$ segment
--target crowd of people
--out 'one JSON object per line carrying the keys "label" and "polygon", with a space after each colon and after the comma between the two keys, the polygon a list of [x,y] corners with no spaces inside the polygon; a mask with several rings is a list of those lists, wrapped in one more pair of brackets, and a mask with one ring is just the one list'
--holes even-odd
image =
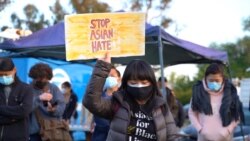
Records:
{"label": "crowd of people", "polygon": [[[173,90],[168,86],[168,82],[165,77],[161,77],[157,80],[154,72],[150,64],[142,60],[133,60],[129,62],[122,76],[118,70],[112,64],[110,55],[108,52],[103,58],[98,59],[93,69],[92,75],[83,98],[82,105],[82,109],[91,113],[89,117],[84,119],[89,128],[86,140],[97,141],[139,141],[143,140],[158,141],[175,141],[182,137],[179,131],[184,125],[186,116],[181,102],[177,99]],[[17,70],[11,58],[0,58],[0,141],[41,141],[50,140],[45,138],[44,132],[45,128],[41,119],[47,119],[48,121],[54,119],[62,121],[66,127],[70,125],[70,119],[79,117],[76,110],[78,98],[73,89],[73,85],[69,82],[63,82],[60,88],[49,81],[53,78],[52,68],[48,64],[42,63],[38,63],[31,67],[27,75],[33,80],[29,85],[21,81],[16,74]],[[197,82],[193,87],[193,93],[190,102],[190,107],[188,113],[189,119],[196,130],[198,134],[197,141],[204,141],[213,140],[216,141],[231,141],[233,137],[233,131],[240,121],[244,119],[241,103],[237,94],[237,91],[233,84],[225,77],[223,68],[220,64],[212,63],[206,70],[203,80]],[[73,133],[67,130],[71,136],[71,140],[73,140]],[[217,130],[214,130],[215,126]]]}

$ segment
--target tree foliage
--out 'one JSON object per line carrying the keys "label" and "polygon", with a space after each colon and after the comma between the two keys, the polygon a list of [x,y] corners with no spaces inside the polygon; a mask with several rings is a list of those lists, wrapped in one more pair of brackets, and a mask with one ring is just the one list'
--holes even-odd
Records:
{"label": "tree foliage", "polygon": [[222,50],[227,52],[229,59],[229,67],[231,72],[231,76],[234,77],[242,78],[246,77],[250,77],[250,72],[245,71],[250,67],[250,36],[244,36],[244,37],[240,39],[239,38],[237,42],[233,43],[224,43],[219,45],[217,44],[212,44],[211,46],[219,50]]}
{"label": "tree foliage", "polygon": [[[63,20],[65,15],[69,13],[65,9],[61,4],[59,0],[56,0],[55,4],[54,5],[49,7],[51,12],[53,13],[51,19],[45,19],[44,13],[41,13],[37,7],[35,5],[31,4],[26,5],[23,10],[25,17],[26,18],[20,18],[19,13],[15,13],[15,12],[11,14],[11,20],[13,24],[14,28],[28,29],[34,32],[47,27],[55,24]],[[100,3],[96,0],[87,0],[81,1],[83,0],[71,0],[69,4],[70,5],[72,5],[72,7],[76,13],[97,13],[108,12],[110,11],[110,7],[105,3]]]}
{"label": "tree foliage", "polygon": [[59,0],[56,0],[55,4],[52,6],[50,6],[50,11],[54,14],[53,17],[53,24],[55,24],[59,22],[60,21],[64,20],[64,16],[67,15],[68,12],[64,9]]}
{"label": "tree foliage", "polygon": [[0,11],[2,11],[7,5],[11,3],[11,0],[0,0]]}
{"label": "tree foliage", "polygon": [[109,5],[105,3],[101,3],[97,1],[99,0],[70,0],[74,10],[77,13],[101,13],[110,12],[110,10],[111,10]]}
{"label": "tree foliage", "polygon": [[34,32],[40,29],[45,28],[49,26],[49,21],[45,19],[44,14],[41,14],[35,5],[31,4],[29,4],[25,6],[23,10],[25,17],[24,19],[20,18],[17,13],[12,13],[11,16],[11,20],[15,28],[26,29],[28,29]]}
{"label": "tree foliage", "polygon": [[[167,28],[172,21],[171,19],[166,16],[166,11],[171,0],[159,0],[157,5],[153,5],[158,2],[154,1],[156,0],[131,0],[131,5],[130,9],[133,11],[146,11],[146,15],[147,19],[149,22],[154,19],[159,18],[161,22],[161,26],[165,28]],[[159,14],[155,16],[150,19],[148,19],[148,15],[150,10],[159,12]]]}
{"label": "tree foliage", "polygon": [[192,93],[192,86],[194,83],[194,81],[190,80],[191,79],[187,76],[176,76],[175,72],[174,74],[173,72],[170,76],[170,83],[174,85],[171,86],[173,86],[172,88],[177,98],[182,104],[186,104],[190,102],[190,100]]}
{"label": "tree foliage", "polygon": [[243,23],[243,30],[248,31],[250,31],[250,16],[244,20]]}

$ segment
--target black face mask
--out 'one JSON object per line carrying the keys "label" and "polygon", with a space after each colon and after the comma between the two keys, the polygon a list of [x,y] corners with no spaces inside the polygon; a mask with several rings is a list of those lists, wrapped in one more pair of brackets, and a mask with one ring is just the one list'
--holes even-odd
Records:
{"label": "black face mask", "polygon": [[34,85],[38,88],[41,89],[43,89],[47,84],[47,82],[40,81],[36,81]]}
{"label": "black face mask", "polygon": [[139,100],[147,100],[152,94],[153,87],[151,84],[150,86],[144,87],[135,87],[127,86],[127,90],[126,90],[130,96],[131,95],[134,99]]}

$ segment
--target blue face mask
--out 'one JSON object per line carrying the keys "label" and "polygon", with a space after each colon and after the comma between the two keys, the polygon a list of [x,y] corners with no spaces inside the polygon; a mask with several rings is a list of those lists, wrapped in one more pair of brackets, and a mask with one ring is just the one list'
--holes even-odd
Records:
{"label": "blue face mask", "polygon": [[66,89],[64,88],[61,89],[62,94],[65,94],[66,93]]}
{"label": "blue face mask", "polygon": [[111,76],[107,77],[105,82],[104,87],[103,89],[112,88],[118,85],[118,82],[116,77],[109,77]]}
{"label": "blue face mask", "polygon": [[222,84],[217,82],[209,82],[208,80],[207,84],[209,89],[213,91],[217,91],[221,89]]}
{"label": "blue face mask", "polygon": [[12,75],[7,75],[9,76],[1,76],[0,79],[0,83],[4,85],[9,85],[13,83],[14,81],[14,79]]}

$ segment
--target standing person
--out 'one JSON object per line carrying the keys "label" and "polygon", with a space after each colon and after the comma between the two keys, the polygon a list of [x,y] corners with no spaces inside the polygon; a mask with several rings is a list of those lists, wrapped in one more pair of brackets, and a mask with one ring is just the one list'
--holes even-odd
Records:
{"label": "standing person", "polygon": [[[70,119],[76,111],[77,114],[76,107],[77,109],[77,103],[78,99],[76,94],[73,91],[71,85],[67,80],[66,82],[62,83],[61,86],[62,91],[66,105],[63,115],[63,119],[69,124],[70,124]],[[71,131],[70,130],[70,134],[73,140],[73,136]]]}
{"label": "standing person", "polygon": [[32,90],[34,95],[33,102],[33,107],[32,105],[33,112],[31,113],[30,126],[30,141],[41,141],[41,135],[39,134],[40,128],[40,126],[38,122],[36,111],[37,111],[41,114],[41,118],[52,119],[56,118],[58,119],[62,118],[63,113],[65,108],[65,104],[63,96],[61,92],[57,86],[48,81],[52,79],[53,75],[51,67],[47,64],[43,63],[38,63],[31,67],[31,68],[29,72],[29,77],[33,78],[32,79],[32,84],[31,82]]}
{"label": "standing person", "polygon": [[[169,88],[167,84],[168,82],[166,78],[167,77],[159,77],[158,81],[158,85],[161,91],[165,88],[166,90],[166,96],[163,97],[166,99],[167,103],[169,106],[169,108],[174,118],[176,126],[180,128],[183,126],[185,119],[185,113],[183,107],[183,105],[181,103],[176,97],[173,91]],[[161,84],[161,79],[165,79],[164,80],[165,83],[163,87]]]}
{"label": "standing person", "polygon": [[237,94],[237,90],[231,82],[225,78],[224,73],[223,67],[219,64],[213,63],[206,69],[204,79],[193,86],[193,93],[191,101],[191,107],[189,110],[189,117],[191,122],[197,131],[198,133],[198,141],[205,141],[209,140],[220,141],[231,141],[233,137],[233,133],[234,129],[237,125],[239,123],[240,119],[244,120],[241,103]]}
{"label": "standing person", "polygon": [[149,64],[144,61],[140,60],[134,60],[130,62],[127,66],[123,76],[121,86],[119,90],[113,94],[113,95],[110,99],[106,99],[101,97],[104,84],[107,77],[112,67],[108,52],[103,60],[98,60],[94,68],[91,79],[87,88],[85,96],[83,100],[83,104],[94,114],[104,118],[107,118],[111,120],[107,141],[128,141],[142,140],[159,141],[171,141],[176,139],[177,130],[172,115],[165,101],[162,97],[158,89],[156,79],[153,70]]}
{"label": "standing person", "polygon": [[63,119],[67,121],[68,123],[70,122],[70,118],[72,117],[74,112],[78,112],[76,110],[77,106],[77,102],[78,100],[77,96],[73,91],[70,83],[66,81],[67,82],[62,83],[61,86],[62,91],[66,105],[63,115]]}
{"label": "standing person", "polygon": [[[163,95],[164,98],[167,99],[167,96],[171,95],[169,96],[173,95],[174,97],[174,94],[172,90],[168,87],[168,82],[166,78],[167,77],[160,77],[159,76],[158,81],[157,83],[159,88],[161,92],[162,93],[163,93],[163,89],[167,90],[166,91],[166,95]],[[163,87],[161,81],[161,80],[163,79],[164,83]]]}
{"label": "standing person", "polygon": [[[115,91],[117,91],[120,85],[121,79],[121,75],[119,71],[114,67],[112,67],[110,71],[109,75],[106,80],[104,86],[104,90],[102,94],[102,97],[108,99],[110,99]],[[108,133],[110,124],[110,120],[100,117],[96,115],[94,115],[94,120],[95,126],[91,141],[102,141],[106,140]]]}
{"label": "standing person", "polygon": [[32,99],[33,95],[29,85],[20,81],[16,74],[16,68],[13,62],[10,58],[0,58],[0,133],[1,133],[0,137],[0,141],[27,141],[29,137],[29,133],[28,129],[29,125],[29,115],[32,109]]}

